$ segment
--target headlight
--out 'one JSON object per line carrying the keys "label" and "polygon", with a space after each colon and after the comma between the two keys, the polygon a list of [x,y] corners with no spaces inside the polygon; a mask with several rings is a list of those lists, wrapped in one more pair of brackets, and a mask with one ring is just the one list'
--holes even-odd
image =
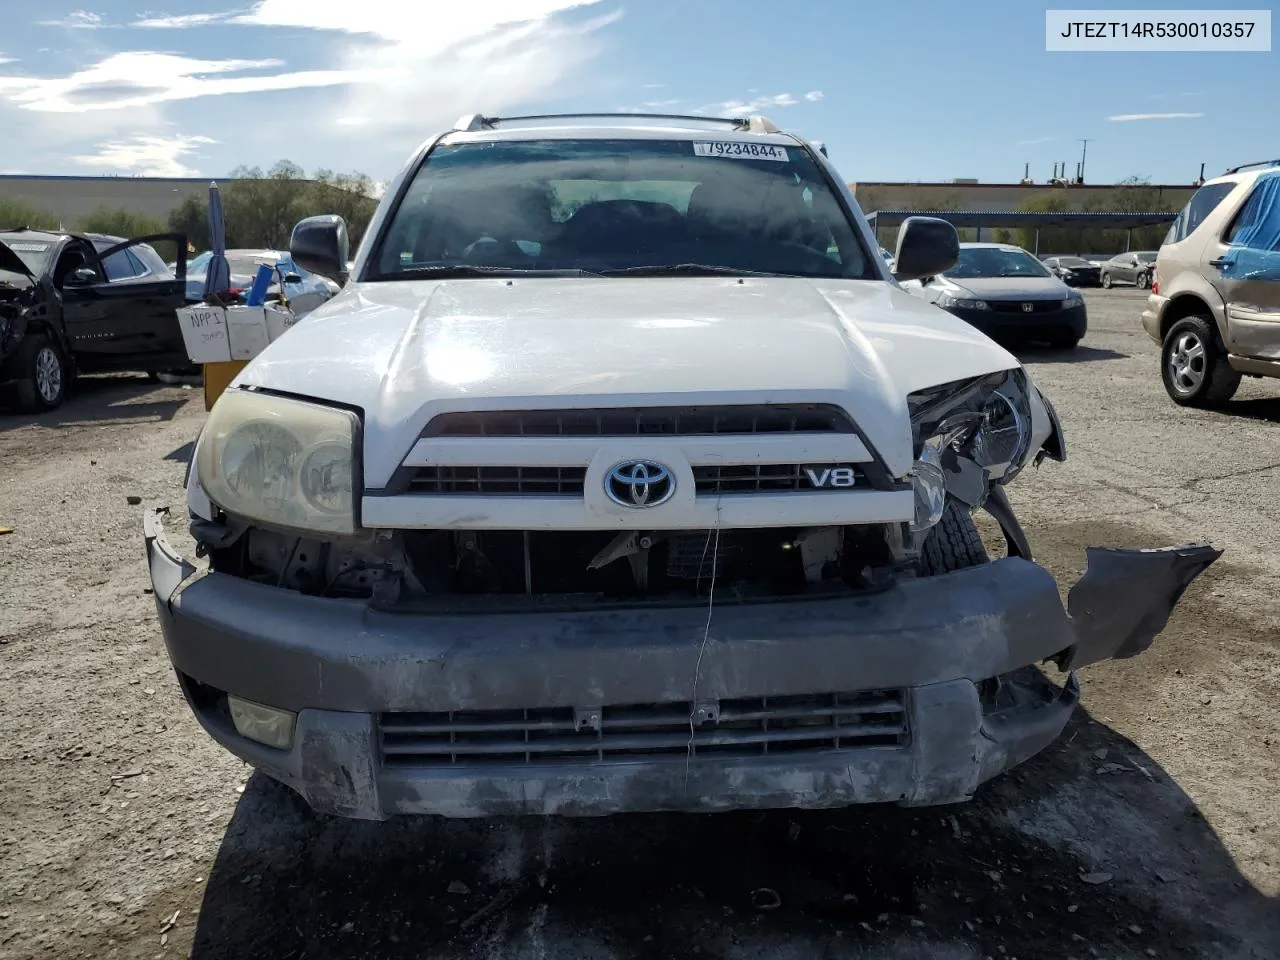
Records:
{"label": "headlight", "polygon": [[351,412],[296,400],[240,390],[225,392],[215,403],[199,441],[195,460],[200,481],[211,501],[231,515],[301,531],[346,534],[355,532],[354,489],[354,447],[358,418]]}
{"label": "headlight", "polygon": [[916,514],[911,527],[918,532],[928,529],[940,519],[948,492],[975,508],[985,500],[991,481],[1008,482],[1020,472],[1028,458],[1032,429],[1028,379],[1021,367],[987,376],[948,384],[911,394],[908,399],[917,451],[912,480],[916,495]]}
{"label": "headlight", "polygon": [[1070,290],[1064,301],[1064,305],[1070,306],[1078,304],[1083,302],[1083,298],[1082,294],[1075,290]]}
{"label": "headlight", "polygon": [[974,299],[957,298],[943,292],[938,298],[936,302],[937,305],[944,308],[955,308],[985,310],[989,309],[989,305],[986,301]]}

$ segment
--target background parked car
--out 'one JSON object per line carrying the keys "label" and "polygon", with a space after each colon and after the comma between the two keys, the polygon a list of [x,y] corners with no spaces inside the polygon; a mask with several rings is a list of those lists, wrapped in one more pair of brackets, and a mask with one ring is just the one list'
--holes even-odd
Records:
{"label": "background parked car", "polygon": [[[174,276],[154,249],[147,244],[104,235],[43,232],[23,229],[0,233],[0,384],[13,384],[19,408],[30,412],[59,407],[75,373],[124,370],[154,372],[187,369],[189,363],[175,311],[185,303],[185,260],[178,261],[178,276]],[[171,237],[185,250],[185,237]]]}
{"label": "background parked car", "polygon": [[1280,378],[1280,162],[1237,168],[1202,185],[1177,217],[1159,253],[1153,286],[1141,318],[1144,328],[1161,347],[1161,373],[1167,393],[1177,405],[1214,406],[1227,402],[1236,392],[1242,375]]}
{"label": "background parked car", "polygon": [[1046,267],[1056,276],[1071,286],[1097,286],[1100,281],[1100,270],[1098,266],[1081,257],[1067,256],[1052,256],[1043,260]]}
{"label": "background parked car", "polygon": [[1086,309],[1081,294],[1067,286],[1029,252],[1017,246],[991,243],[961,243],[957,263],[941,275],[903,282],[904,289],[945,309],[992,337],[1044,341],[1057,348],[1073,349],[1085,334],[1087,326]]}
{"label": "background parked car", "polygon": [[1157,251],[1139,251],[1119,254],[1106,261],[1100,269],[1100,283],[1105,288],[1110,288],[1116,281],[1134,284],[1140,288],[1149,288],[1157,256]]}
{"label": "background parked car", "polygon": [[[275,277],[267,292],[268,299],[278,299],[283,279],[284,295],[294,313],[300,316],[314,309],[337,293],[340,288],[334,282],[304,270],[295,263],[289,253],[284,251],[236,249],[226,251],[230,277],[230,292],[233,296],[247,293],[260,265],[265,263],[276,268]],[[207,271],[212,254],[205,252],[194,258],[187,267],[187,300],[198,303],[203,297]]]}

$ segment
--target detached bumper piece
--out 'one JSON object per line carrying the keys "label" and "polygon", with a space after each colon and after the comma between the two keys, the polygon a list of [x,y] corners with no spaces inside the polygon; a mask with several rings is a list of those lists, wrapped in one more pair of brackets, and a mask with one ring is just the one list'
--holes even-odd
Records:
{"label": "detached bumper piece", "polygon": [[[1090,564],[1064,611],[1052,576],[1032,562],[1012,557],[938,577],[904,580],[882,593],[855,597],[715,606],[708,631],[706,607],[643,607],[533,614],[437,615],[384,613],[356,600],[322,599],[214,573],[200,576],[167,545],[158,512],[145,519],[147,551],[166,645],[188,702],[204,728],[231,752],[299,792],[318,811],[371,820],[408,812],[463,817],[532,814],[587,816],[625,812],[834,807],[871,802],[925,805],[967,800],[981,783],[1036,754],[1059,736],[1079,698],[1073,673],[1058,687],[1036,667],[1050,659],[1068,670],[1111,657],[1134,656],[1150,645],[1188,584],[1221,554],[1204,545],[1155,550],[1090,550]],[[236,732],[228,696],[296,714],[291,743],[271,747]]]}

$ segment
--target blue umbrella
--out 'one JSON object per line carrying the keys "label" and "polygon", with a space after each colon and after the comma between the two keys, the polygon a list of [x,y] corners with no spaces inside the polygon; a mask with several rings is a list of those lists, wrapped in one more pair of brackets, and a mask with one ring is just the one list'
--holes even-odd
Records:
{"label": "blue umbrella", "polygon": [[219,299],[228,291],[230,284],[229,266],[225,256],[226,249],[225,226],[219,190],[216,182],[210,182],[208,218],[211,257],[207,270],[203,295],[205,302],[215,302],[215,298]]}

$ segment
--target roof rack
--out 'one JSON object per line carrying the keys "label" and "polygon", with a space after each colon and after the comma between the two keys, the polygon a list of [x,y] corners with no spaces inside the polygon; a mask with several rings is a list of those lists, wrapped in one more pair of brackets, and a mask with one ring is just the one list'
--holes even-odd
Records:
{"label": "roof rack", "polygon": [[481,114],[472,114],[461,116],[454,126],[454,131],[473,132],[492,129],[498,124],[515,122],[572,119],[630,119],[671,120],[730,125],[736,130],[755,133],[775,133],[780,132],[778,127],[766,117],[760,116],[729,118],[673,114],[616,112],[612,113],[575,113],[497,117],[488,117]]}
{"label": "roof rack", "polygon": [[1280,166],[1280,159],[1243,164],[1226,170],[1226,175],[1234,174],[1244,170],[1259,167],[1263,167]]}

